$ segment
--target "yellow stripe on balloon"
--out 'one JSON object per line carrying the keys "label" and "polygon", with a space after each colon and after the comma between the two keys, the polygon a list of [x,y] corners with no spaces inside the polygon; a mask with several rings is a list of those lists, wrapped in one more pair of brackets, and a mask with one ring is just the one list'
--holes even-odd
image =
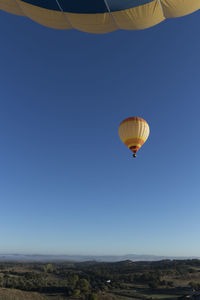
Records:
{"label": "yellow stripe on balloon", "polygon": [[131,30],[136,30],[145,29],[153,26],[161,22],[165,19],[162,9],[160,5],[159,0],[156,0],[149,3],[132,8],[124,10],[117,12],[112,12],[112,14],[116,22],[120,29]]}
{"label": "yellow stripe on balloon", "polygon": [[58,11],[46,9],[36,6],[29,4],[20,0],[16,0],[16,1],[23,11],[26,16],[38,23],[45,26],[57,29],[72,29],[72,27],[67,21],[67,20],[64,15],[61,11]]}
{"label": "yellow stripe on balloon", "polygon": [[139,136],[136,136],[132,137],[130,136],[123,140],[123,141],[125,144],[128,140],[133,139],[141,139],[144,143],[146,141],[143,137]]}
{"label": "yellow stripe on balloon", "polygon": [[161,4],[163,8],[164,15],[168,18],[172,18],[184,16],[192,13],[200,9],[200,0],[161,0]]}
{"label": "yellow stripe on balloon", "polygon": [[9,13],[11,13],[16,15],[23,16],[24,14],[17,2],[14,0],[0,0],[0,10],[3,10]]}
{"label": "yellow stripe on balloon", "polygon": [[24,2],[20,0],[16,0],[19,5],[24,12],[26,16],[38,23],[42,25],[56,29],[71,29],[73,28],[82,31],[92,33],[106,33],[114,31],[119,29],[114,22],[109,12],[107,13],[88,14],[68,13],[59,11],[51,10],[32,5]]}

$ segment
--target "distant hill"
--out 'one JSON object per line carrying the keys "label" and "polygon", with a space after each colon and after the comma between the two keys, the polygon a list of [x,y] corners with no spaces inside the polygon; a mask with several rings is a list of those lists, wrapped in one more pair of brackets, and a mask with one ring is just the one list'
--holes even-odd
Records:
{"label": "distant hill", "polygon": [[11,254],[0,254],[0,260],[1,262],[10,261],[33,262],[61,261],[78,262],[96,261],[99,262],[111,262],[128,261],[128,260],[136,262],[137,261],[157,261],[167,259],[173,260],[174,259],[188,259],[199,258],[197,257],[169,257],[165,256],[145,255],[131,254],[119,256],[109,255],[102,256],[71,255],[38,255],[40,254],[34,255],[33,255]]}

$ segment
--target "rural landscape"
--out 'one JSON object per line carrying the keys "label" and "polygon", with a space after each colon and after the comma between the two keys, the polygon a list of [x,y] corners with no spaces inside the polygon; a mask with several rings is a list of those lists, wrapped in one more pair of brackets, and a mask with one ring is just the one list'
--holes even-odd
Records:
{"label": "rural landscape", "polygon": [[69,262],[40,263],[38,262],[2,262],[0,265],[0,300],[61,300],[68,299],[105,300],[152,299],[161,299],[165,300],[170,299],[199,299],[198,294],[198,290],[200,290],[200,260],[196,259],[186,260],[167,260],[148,262],[134,262],[129,260],[112,263],[97,262],[93,261],[77,263]]}

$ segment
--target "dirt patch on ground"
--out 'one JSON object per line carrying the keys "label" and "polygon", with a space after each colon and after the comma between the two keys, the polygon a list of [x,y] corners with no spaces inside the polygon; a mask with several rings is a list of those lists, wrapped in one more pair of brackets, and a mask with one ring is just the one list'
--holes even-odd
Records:
{"label": "dirt patch on ground", "polygon": [[1,290],[0,288],[0,299],[3,300],[46,300],[48,299],[44,296],[37,293],[18,291],[20,290],[10,289],[6,289],[2,288]]}

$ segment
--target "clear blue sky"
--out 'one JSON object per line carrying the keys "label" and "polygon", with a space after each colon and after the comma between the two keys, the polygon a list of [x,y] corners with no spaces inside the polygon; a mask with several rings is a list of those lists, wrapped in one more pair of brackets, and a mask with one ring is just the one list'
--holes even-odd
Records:
{"label": "clear blue sky", "polygon": [[[200,116],[200,16],[199,12],[183,18],[167,21],[153,28],[143,31],[119,31],[105,35],[93,35],[75,31],[59,31],[45,28],[27,19],[0,12],[1,41],[0,54],[1,59],[0,78],[1,89],[0,110],[0,253],[101,254],[125,254],[130,253],[164,255],[191,255],[200,256],[200,155]],[[131,116],[140,116],[147,120],[151,130],[149,139],[138,153],[137,159],[133,159],[130,151],[123,145],[118,136],[118,125],[125,118]]]}

